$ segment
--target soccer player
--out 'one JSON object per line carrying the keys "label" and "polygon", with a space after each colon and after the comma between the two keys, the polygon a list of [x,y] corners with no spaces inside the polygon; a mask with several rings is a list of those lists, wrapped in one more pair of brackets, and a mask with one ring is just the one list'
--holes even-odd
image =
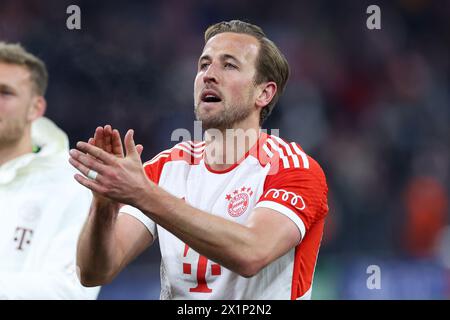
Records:
{"label": "soccer player", "polygon": [[289,75],[288,63],[274,43],[268,39],[258,26],[236,20],[211,25],[205,32],[205,46],[199,59],[194,88],[195,114],[205,130],[205,141],[184,141],[160,153],[142,166],[140,158],[142,146],[135,145],[132,129],[124,137],[126,156],[123,152],[120,134],[109,125],[97,128],[93,138],[86,142],[79,142],[71,154],[70,163],[82,173],[75,175],[75,180],[95,192],[90,213],[79,239],[77,255],[81,281],[84,285],[93,286],[110,282],[125,266],[158,238],[161,250],[161,299],[310,299],[313,276],[327,212],[327,187],[324,174],[318,163],[305,153],[299,145],[262,132],[260,126],[270,113],[283,90]]}
{"label": "soccer player", "polygon": [[0,299],[95,299],[100,288],[84,288],[76,275],[76,243],[92,198],[90,192],[72,180],[73,169],[67,162],[69,148],[67,135],[48,119],[43,117],[46,107],[45,93],[48,79],[46,67],[42,61],[26,51],[19,45],[0,42],[0,246]]}

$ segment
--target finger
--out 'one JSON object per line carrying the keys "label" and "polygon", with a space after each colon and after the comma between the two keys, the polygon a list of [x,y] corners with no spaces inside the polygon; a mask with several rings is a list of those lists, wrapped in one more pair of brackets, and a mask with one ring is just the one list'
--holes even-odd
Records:
{"label": "finger", "polygon": [[94,138],[97,147],[103,149],[104,147],[104,131],[103,127],[99,127],[101,126],[97,127],[95,131]]}
{"label": "finger", "polygon": [[134,130],[130,129],[131,130],[128,130],[125,136],[125,140],[126,156],[133,156],[138,155],[134,141],[133,134],[134,136]]}
{"label": "finger", "polygon": [[112,133],[112,150],[115,155],[120,157],[124,157],[124,154],[123,147],[119,131],[116,129],[114,129]]}
{"label": "finger", "polygon": [[143,149],[144,147],[140,144],[139,143],[136,147],[136,149],[140,157],[142,155]]}
{"label": "finger", "polygon": [[77,150],[73,149],[69,152],[70,154],[69,163],[73,166],[79,171],[87,177],[89,170],[93,170],[97,172],[99,177],[107,171],[106,166],[101,163],[96,159]]}
{"label": "finger", "polygon": [[[90,169],[82,164],[82,163],[72,158],[69,158],[69,163],[81,173],[84,175],[82,176],[89,178],[88,175]],[[100,184],[104,182],[104,179],[102,175],[97,172],[97,176],[96,176],[95,180],[100,183]]]}
{"label": "finger", "polygon": [[111,153],[112,151],[112,147],[111,143],[112,129],[110,125],[106,125],[104,128],[104,148],[103,148],[106,152]]}
{"label": "finger", "polygon": [[114,156],[95,146],[93,146],[87,143],[81,141],[76,144],[76,145],[78,149],[79,150],[92,156],[102,161],[106,164],[108,164],[112,165],[116,163],[117,158]]}
{"label": "finger", "polygon": [[107,189],[100,184],[98,183],[94,180],[89,179],[79,174],[75,174],[74,177],[76,181],[85,187],[96,193],[101,195],[107,197]]}
{"label": "finger", "polygon": [[[96,143],[95,139],[91,137],[90,139],[89,137],[88,144],[95,146],[96,144]],[[87,156],[94,158],[93,156],[89,155]],[[103,161],[96,159],[101,162]]]}
{"label": "finger", "polygon": [[[105,166],[107,164],[111,165],[115,163],[114,160],[116,159],[111,159],[105,151],[97,147],[84,142],[77,142],[77,149],[71,149],[69,152],[71,157],[76,159],[79,161],[83,162],[83,164],[89,167],[96,167],[91,169],[97,170],[102,170],[106,171]],[[96,166],[102,166],[99,168]]]}

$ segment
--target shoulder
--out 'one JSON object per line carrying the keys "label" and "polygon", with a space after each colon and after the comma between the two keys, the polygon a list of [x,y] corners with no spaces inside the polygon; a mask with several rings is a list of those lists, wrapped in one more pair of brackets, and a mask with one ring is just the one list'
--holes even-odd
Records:
{"label": "shoulder", "polygon": [[318,162],[310,156],[302,149],[300,145],[294,142],[288,142],[277,137],[270,136],[267,140],[267,144],[270,145],[272,155],[269,160],[270,168],[266,177],[264,184],[262,196],[259,200],[259,206],[265,206],[283,212],[287,212],[282,206],[299,215],[307,228],[315,221],[324,217],[328,212],[328,188],[324,172]]}
{"label": "shoulder", "polygon": [[187,165],[198,165],[203,156],[203,152],[205,148],[205,142],[189,141],[186,141],[178,143],[171,148],[163,151],[158,154],[150,160],[144,163],[143,166],[146,173],[153,181],[157,180],[162,170],[165,165],[171,162],[182,162]]}
{"label": "shoulder", "polygon": [[184,161],[190,164],[197,164],[202,157],[203,151],[205,147],[205,142],[184,141],[177,144],[171,148],[163,151],[158,154],[150,160],[144,163],[144,167],[153,166],[162,164],[173,161]]}
{"label": "shoulder", "polygon": [[19,197],[23,199],[32,199],[37,202],[41,202],[47,206],[53,203],[57,204],[61,208],[66,208],[70,206],[85,207],[84,211],[88,209],[92,196],[90,190],[78,183],[73,176],[78,172],[68,163],[68,155],[62,153],[50,157],[48,156],[36,159],[27,166],[21,169],[19,174],[15,180],[15,188],[20,188],[21,191]]}
{"label": "shoulder", "polygon": [[322,168],[314,158],[305,152],[299,144],[295,142],[289,142],[283,139],[273,135],[268,135],[262,147],[263,158],[259,161],[264,165],[269,163],[271,167],[268,176],[285,176],[308,175],[316,176],[317,179],[325,181],[325,174]]}
{"label": "shoulder", "polygon": [[[41,156],[39,155],[27,166],[22,169],[27,174],[57,184],[59,184],[80,185],[74,180],[73,175],[78,171],[69,164],[69,157],[68,153],[62,152],[57,154]],[[71,182],[75,182],[74,184]]]}
{"label": "shoulder", "polygon": [[77,182],[74,177],[74,175],[80,172],[70,165],[68,161],[69,157],[67,155],[63,155],[58,159],[54,159],[53,166],[52,168],[48,167],[43,171],[45,179],[51,180],[51,182],[55,188],[59,188],[59,192],[66,195],[67,198],[82,199],[90,202],[91,196],[91,191]]}

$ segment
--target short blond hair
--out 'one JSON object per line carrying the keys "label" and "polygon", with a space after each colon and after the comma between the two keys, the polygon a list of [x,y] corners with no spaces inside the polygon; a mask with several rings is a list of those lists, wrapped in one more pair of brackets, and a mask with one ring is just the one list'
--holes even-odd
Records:
{"label": "short blond hair", "polygon": [[26,68],[30,73],[31,80],[35,91],[39,96],[44,96],[47,88],[48,82],[48,72],[44,62],[40,59],[34,55],[28,52],[19,44],[15,44],[3,42],[0,42],[0,62],[8,64],[18,65]]}
{"label": "short blond hair", "polygon": [[225,21],[217,23],[208,27],[204,35],[205,43],[214,36],[221,33],[228,32],[246,34],[254,37],[258,40],[260,47],[255,67],[257,71],[255,79],[255,84],[260,84],[267,81],[274,81],[277,85],[277,91],[271,102],[261,110],[260,119],[260,125],[266,120],[272,111],[280,96],[283,92],[290,73],[289,65],[285,57],[276,45],[268,38],[260,27],[240,20],[233,20],[231,21]]}

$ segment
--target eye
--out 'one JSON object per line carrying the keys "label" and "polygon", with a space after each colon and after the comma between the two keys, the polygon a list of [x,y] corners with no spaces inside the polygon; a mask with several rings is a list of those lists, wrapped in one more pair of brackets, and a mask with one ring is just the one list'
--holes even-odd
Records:
{"label": "eye", "polygon": [[201,63],[199,67],[200,70],[202,70],[206,69],[209,64],[210,63]]}
{"label": "eye", "polygon": [[9,96],[13,95],[13,92],[12,91],[4,90],[0,90],[0,95],[5,96]]}
{"label": "eye", "polygon": [[226,63],[225,63],[224,67],[228,69],[237,69],[237,66],[228,62]]}

